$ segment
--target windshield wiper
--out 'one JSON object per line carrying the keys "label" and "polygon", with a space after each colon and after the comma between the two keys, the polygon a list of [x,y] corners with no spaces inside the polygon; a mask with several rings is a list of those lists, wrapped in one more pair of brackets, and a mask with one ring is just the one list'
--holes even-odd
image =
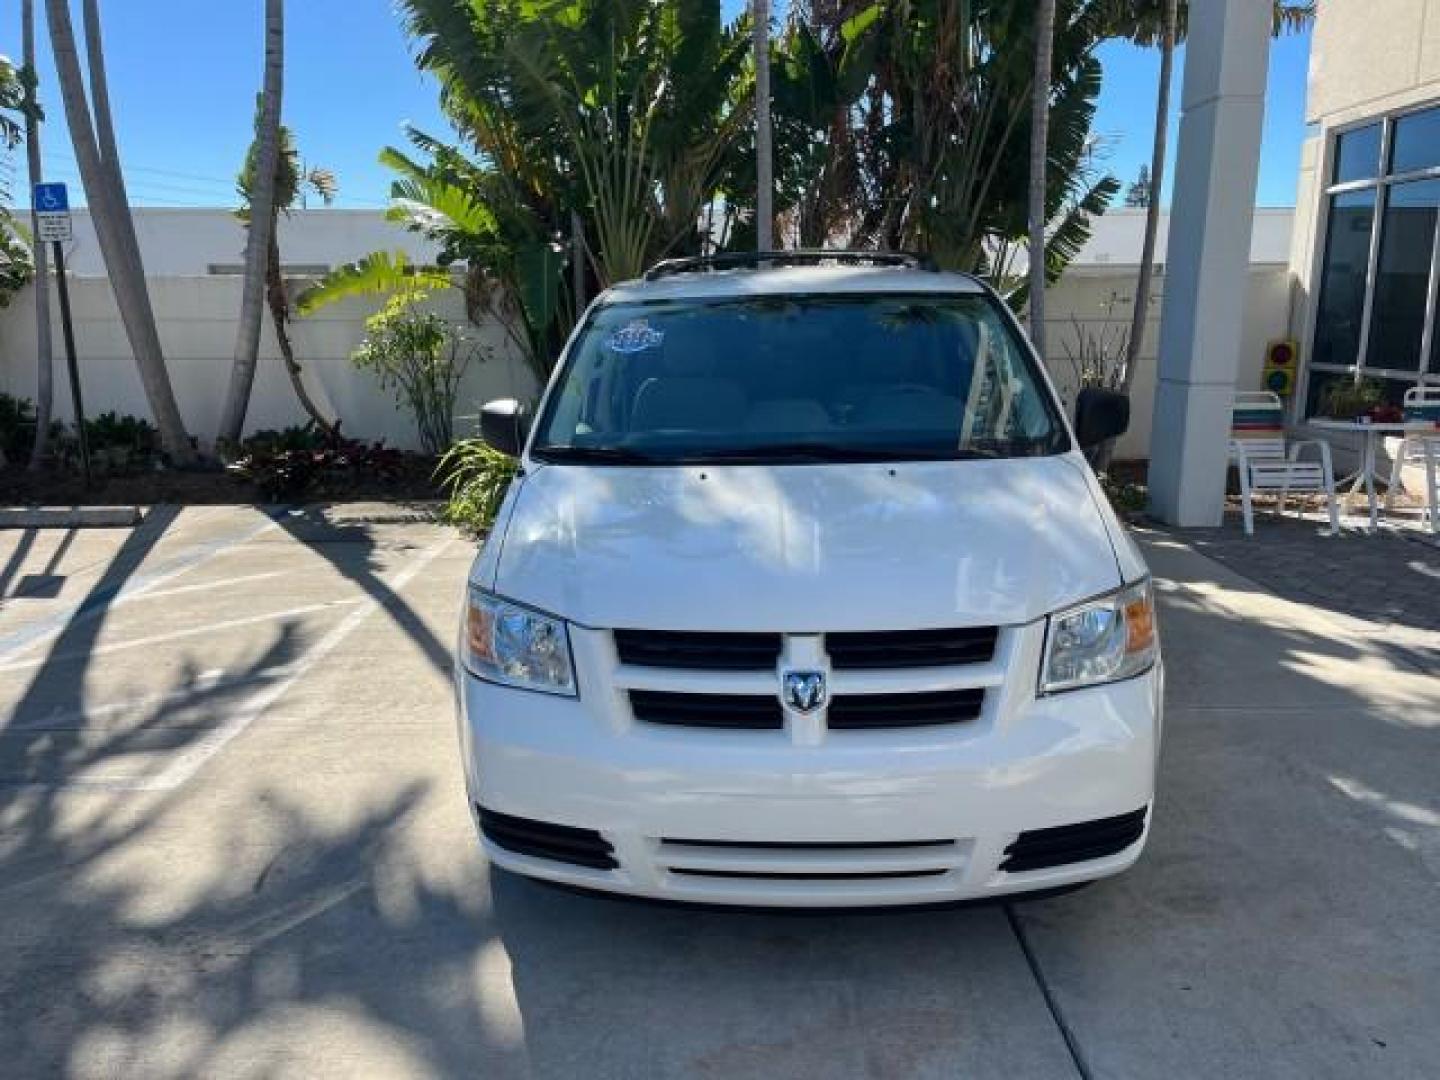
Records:
{"label": "windshield wiper", "polygon": [[531,455],[537,460],[550,463],[584,463],[634,465],[639,464],[654,464],[661,460],[651,455],[625,447],[603,446],[544,445],[532,449]]}

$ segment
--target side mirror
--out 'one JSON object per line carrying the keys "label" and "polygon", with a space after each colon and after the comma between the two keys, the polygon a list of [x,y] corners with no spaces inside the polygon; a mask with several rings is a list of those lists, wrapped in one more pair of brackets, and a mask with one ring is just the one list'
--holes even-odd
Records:
{"label": "side mirror", "polygon": [[483,404],[480,415],[480,430],[484,441],[494,449],[511,457],[520,457],[527,433],[528,423],[525,407],[516,399],[499,399]]}
{"label": "side mirror", "polygon": [[1075,433],[1083,451],[1109,440],[1117,438],[1128,430],[1130,418],[1130,401],[1127,395],[1114,391],[1096,388],[1085,388],[1079,393],[1076,408]]}

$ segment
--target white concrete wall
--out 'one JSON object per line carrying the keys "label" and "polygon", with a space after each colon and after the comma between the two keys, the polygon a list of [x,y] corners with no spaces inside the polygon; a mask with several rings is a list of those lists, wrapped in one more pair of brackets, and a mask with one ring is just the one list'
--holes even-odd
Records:
{"label": "white concrete wall", "polygon": [[[1071,270],[1047,293],[1046,310],[1047,365],[1054,380],[1068,401],[1073,401],[1074,377],[1066,355],[1066,344],[1075,349],[1077,333],[1073,319],[1097,333],[1108,327],[1125,333],[1132,317],[1136,268],[1122,267],[1107,272],[1089,268]],[[1286,335],[1289,318],[1290,278],[1285,265],[1251,266],[1247,288],[1238,389],[1259,389],[1266,344]],[[1157,274],[1151,298],[1150,311],[1132,391],[1132,420],[1130,430],[1117,446],[1117,460],[1148,458],[1157,366],[1160,314],[1166,277]]]}
{"label": "white concrete wall", "polygon": [[[1141,208],[1113,207],[1091,222],[1091,234],[1071,265],[1070,271],[1116,271],[1137,266],[1141,251],[1147,211]],[[1290,252],[1295,210],[1289,207],[1260,207],[1255,210],[1250,249],[1251,264],[1272,264],[1287,262]],[[1163,209],[1159,218],[1155,256],[1157,264],[1164,264],[1167,257],[1171,214]]]}
{"label": "white concrete wall", "polygon": [[[405,252],[414,262],[433,262],[437,249],[433,243],[385,219],[383,210],[308,209],[280,216],[278,237],[285,266],[335,267],[377,250]],[[137,208],[133,216],[147,276],[158,278],[208,275],[212,266],[238,267],[243,264],[246,232],[232,212],[221,208]],[[74,238],[66,247],[67,268],[75,277],[104,277],[105,268],[88,210],[79,207],[72,215]]]}
{"label": "white concrete wall", "polygon": [[1319,4],[1312,40],[1306,114],[1307,120],[1330,128],[1414,104],[1440,98],[1440,3],[1435,0],[1380,0],[1379,4],[1350,0],[1326,0]]}
{"label": "white concrete wall", "polygon": [[[214,437],[231,365],[241,285],[236,277],[154,277],[149,286],[172,382],[189,431],[208,444]],[[411,418],[369,374],[356,371],[348,357],[364,336],[364,320],[378,302],[356,298],[292,323],[293,346],[303,367],[334,404],[347,435],[408,448],[418,447]],[[91,416],[110,410],[148,417],[149,411],[107,279],[79,277],[70,284],[85,410]],[[485,359],[472,363],[461,386],[456,412],[460,416],[473,416],[485,399],[533,394],[534,380],[499,326],[489,325],[473,329]],[[33,299],[28,288],[0,313],[0,391],[33,398],[35,384]],[[246,431],[303,423],[305,419],[281,363],[267,311],[261,345],[261,359],[247,420]],[[55,326],[56,416],[68,420],[72,414],[56,304],[52,302]],[[457,322],[464,323],[463,299],[457,289],[435,297],[438,309]],[[468,433],[468,425],[460,423],[456,433]]]}

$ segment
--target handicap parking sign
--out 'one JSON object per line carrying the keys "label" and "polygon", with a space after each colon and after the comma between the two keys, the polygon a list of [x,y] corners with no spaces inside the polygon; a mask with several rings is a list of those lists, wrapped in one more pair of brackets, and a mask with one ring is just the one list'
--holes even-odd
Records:
{"label": "handicap parking sign", "polygon": [[63,183],[39,183],[34,186],[34,200],[33,204],[37,212],[41,214],[52,213],[68,213],[69,209],[67,186]]}

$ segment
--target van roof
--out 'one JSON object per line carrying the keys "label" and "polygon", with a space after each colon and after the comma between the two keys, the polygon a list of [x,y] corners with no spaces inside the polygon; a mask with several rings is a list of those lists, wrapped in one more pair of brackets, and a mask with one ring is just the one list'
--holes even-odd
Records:
{"label": "van roof", "polygon": [[866,265],[821,265],[811,265],[709,270],[669,274],[652,281],[639,279],[614,285],[599,298],[600,303],[636,302],[663,299],[709,299],[765,295],[830,293],[837,294],[909,294],[922,293],[975,295],[984,292],[979,282],[968,274]]}

